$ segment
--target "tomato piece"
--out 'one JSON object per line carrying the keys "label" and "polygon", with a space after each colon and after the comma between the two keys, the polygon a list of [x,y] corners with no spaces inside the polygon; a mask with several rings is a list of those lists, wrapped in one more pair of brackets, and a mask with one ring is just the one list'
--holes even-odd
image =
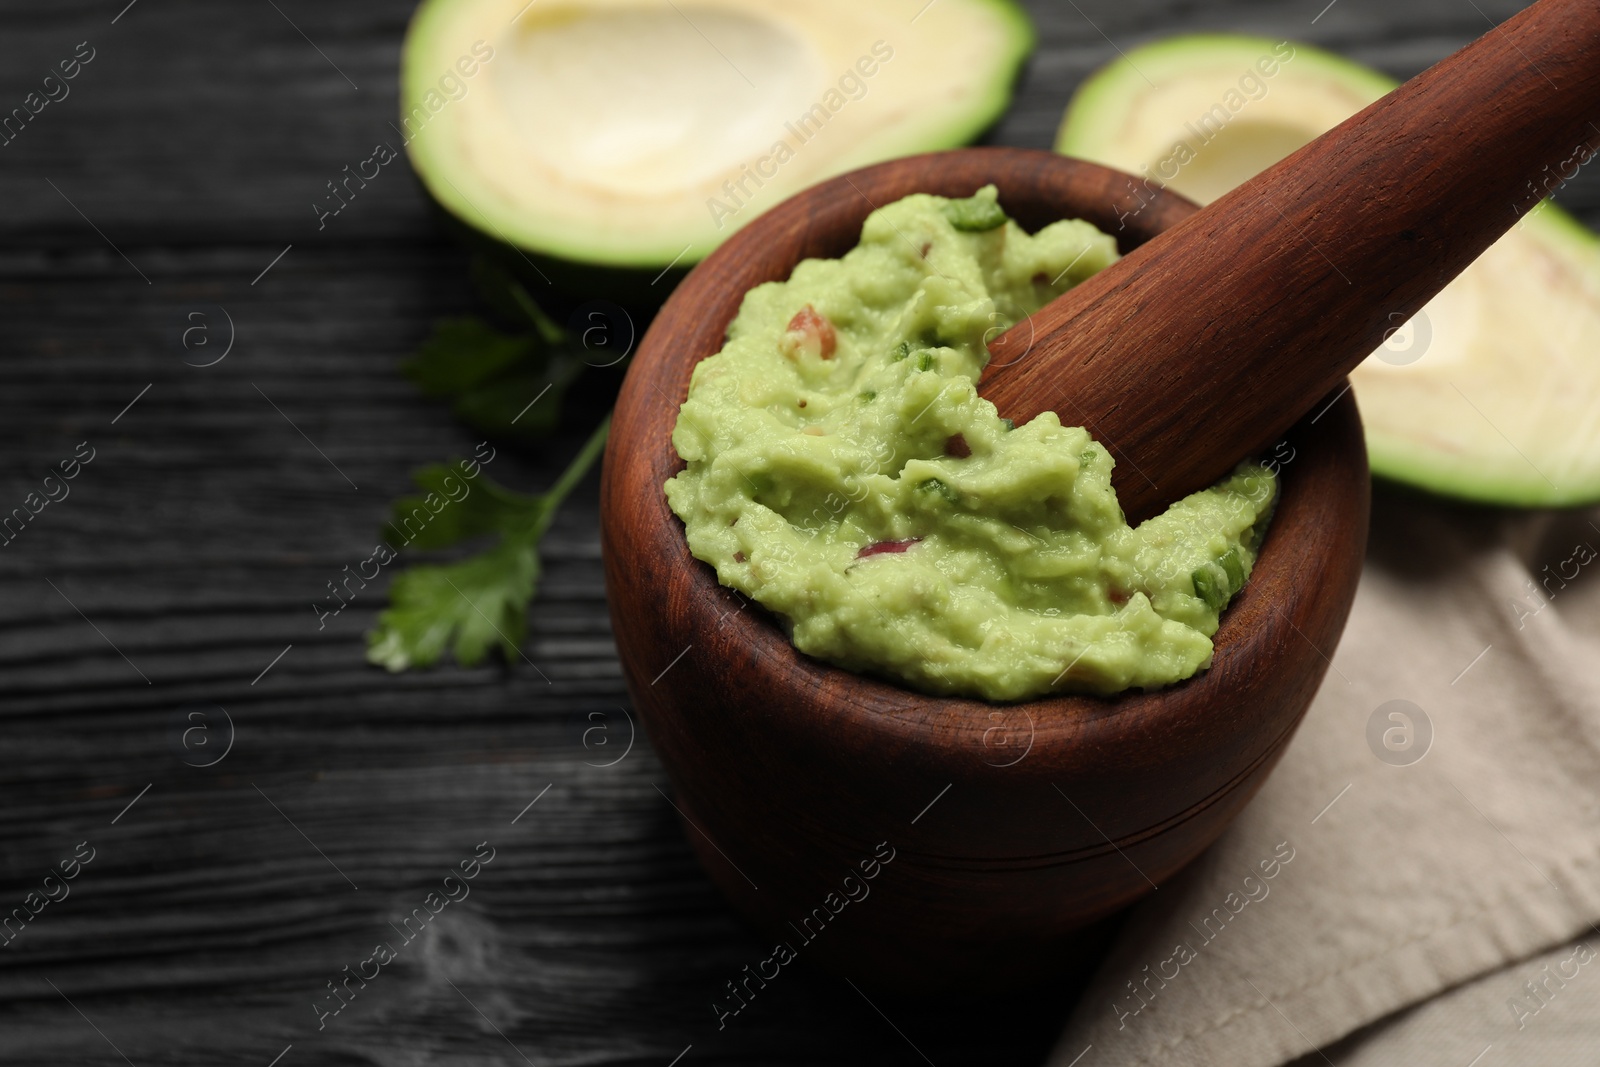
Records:
{"label": "tomato piece", "polygon": [[892,553],[902,553],[906,551],[912,546],[920,542],[921,538],[913,538],[907,540],[878,542],[865,546],[859,550],[856,558],[860,559],[879,554]]}
{"label": "tomato piece", "polygon": [[793,343],[796,350],[803,349],[811,351],[823,359],[831,359],[837,349],[837,334],[831,322],[815,310],[812,305],[807,304],[792,317],[787,327],[788,338],[794,338]]}

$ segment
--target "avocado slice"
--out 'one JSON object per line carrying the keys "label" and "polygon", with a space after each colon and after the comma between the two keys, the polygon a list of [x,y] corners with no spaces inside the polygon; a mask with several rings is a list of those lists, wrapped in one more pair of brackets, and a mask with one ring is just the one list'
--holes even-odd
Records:
{"label": "avocado slice", "polygon": [[[1350,376],[1364,419],[1373,472],[1429,490],[1484,503],[1520,506],[1565,506],[1600,501],[1600,240],[1564,211],[1545,200],[1407,323],[1396,321],[1394,334]],[[1312,46],[1247,36],[1190,34],[1143,46],[1091,76],[1071,99],[1058,134],[1056,150],[1127,171],[1135,185],[1167,186],[1202,203],[1209,202],[1392,90],[1398,83],[1383,74]],[[1585,159],[1576,149],[1565,176]]]}
{"label": "avocado slice", "polygon": [[737,229],[794,192],[830,176],[884,159],[966,143],[992,123],[1008,103],[1013,82],[1035,39],[1032,25],[1013,0],[815,0],[801,5],[748,0],[424,0],[412,20],[402,53],[400,130],[416,172],[443,208],[484,235],[527,252],[580,264],[654,270],[696,262]]}

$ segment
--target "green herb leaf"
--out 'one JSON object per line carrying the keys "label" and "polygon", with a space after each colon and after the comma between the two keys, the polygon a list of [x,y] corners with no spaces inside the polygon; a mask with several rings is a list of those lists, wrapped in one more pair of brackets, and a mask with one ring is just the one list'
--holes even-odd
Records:
{"label": "green herb leaf", "polygon": [[1230,547],[1228,551],[1219,562],[1224,571],[1228,581],[1231,596],[1243,588],[1245,577],[1242,561],[1236,547]]}
{"label": "green herb leaf", "polygon": [[[558,424],[564,393],[585,367],[580,354],[567,350],[569,343],[560,329],[544,317],[540,329],[549,331],[548,335],[510,335],[502,332],[475,316],[442,320],[417,354],[402,365],[403,372],[428,395],[451,400],[454,414],[473,428],[501,437],[528,439],[544,437]],[[530,315],[542,315],[529,298]]]}
{"label": "green herb leaf", "polygon": [[1229,595],[1226,589],[1226,578],[1215,564],[1208,563],[1192,572],[1191,576],[1196,596],[1214,610],[1221,611],[1227,604]]}
{"label": "green herb leaf", "polygon": [[959,493],[945,482],[937,478],[929,478],[920,482],[915,488],[920,492],[933,492],[949,503],[956,504],[960,501]]}
{"label": "green herb leaf", "polygon": [[1196,595],[1214,610],[1221,612],[1243,587],[1245,578],[1242,560],[1236,548],[1231,547],[1222,557],[1193,571],[1191,576]]}
{"label": "green herb leaf", "polygon": [[980,232],[992,230],[1001,226],[1009,219],[996,200],[989,198],[976,196],[971,198],[950,201],[943,206],[942,212],[955,230],[962,232]]}
{"label": "green herb leaf", "polygon": [[477,536],[490,534],[523,535],[537,526],[547,512],[546,498],[510,491],[482,473],[472,478],[466,477],[464,460],[452,465],[434,464],[413,472],[413,481],[425,493],[401,497],[392,506],[390,526],[399,539],[420,550],[442,549]]}
{"label": "green herb leaf", "polygon": [[[367,661],[395,672],[435,664],[448,648],[463,667],[479,664],[492,648],[499,647],[508,658],[519,653],[526,634],[526,615],[541,573],[537,547],[561,503],[599,457],[609,431],[610,418],[605,419],[556,482],[545,494],[529,495],[507,490],[480,473],[475,479],[463,479],[460,465],[436,465],[421,469],[412,476],[419,487],[435,495],[430,509],[427,493],[405,497],[395,504],[395,519],[415,547],[437,549],[478,535],[499,534],[498,542],[482,552],[453,563],[415,565],[396,577],[390,588],[390,606],[379,614],[376,628],[367,634]],[[414,509],[420,504],[428,519],[414,536],[404,521],[421,522]],[[458,481],[471,487],[463,496]]]}
{"label": "green herb leaf", "polygon": [[542,356],[541,346],[535,338],[502,333],[477,317],[468,316],[441,320],[415,356],[402,363],[402,372],[428,396],[451,397],[479,386],[516,365]]}
{"label": "green herb leaf", "polygon": [[524,321],[532,332],[511,335],[474,316],[443,319],[415,356],[404,363],[401,370],[427,395],[451,400],[454,414],[468,425],[495,436],[528,439],[544,437],[558,424],[563,393],[584,369],[583,353],[531,297],[524,286],[498,265],[480,256],[472,268],[472,278],[487,302],[505,317]]}
{"label": "green herb leaf", "polygon": [[452,407],[457,417],[477,429],[501,437],[545,437],[559,424],[564,396],[568,388],[583,370],[583,362],[565,355],[556,355],[537,366],[514,370],[458,395]]}
{"label": "green herb leaf", "polygon": [[390,589],[391,606],[380,615],[378,628],[367,635],[367,661],[395,672],[436,663],[449,645],[458,663],[468,668],[481,662],[492,647],[499,646],[508,658],[518,654],[526,632],[526,612],[539,576],[539,559],[532,541],[506,540],[487,551],[450,565],[418,565],[397,576]]}

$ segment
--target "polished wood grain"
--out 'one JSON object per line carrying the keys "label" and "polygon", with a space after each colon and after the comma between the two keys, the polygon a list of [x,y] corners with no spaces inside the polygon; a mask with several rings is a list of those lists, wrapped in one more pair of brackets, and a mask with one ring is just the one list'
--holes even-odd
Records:
{"label": "polished wood grain", "polygon": [[1542,0],[1045,309],[1001,338],[1008,352],[981,381],[979,392],[1019,422],[1049,409],[1090,427],[1119,460],[1113,481],[1129,517],[1139,519],[1225,475],[1237,462],[1271,444],[1385,339],[1549,192],[1548,173],[1600,147],[1600,5],[1590,0]]}
{"label": "polished wood grain", "polygon": [[[916,190],[961,197],[992,181],[1008,210],[1029,226],[1079,216],[1114,231],[1121,175],[1041,151],[973,148],[881,164],[825,183],[777,207],[723,246],[682,283],[647,334],[619,398],[602,484],[602,545],[614,631],[629,689],[675,787],[679,811],[709,873],[735,904],[777,937],[795,943],[801,922],[882,841],[896,851],[864,902],[847,907],[803,952],[849,975],[895,988],[996,987],[1072,964],[1071,946],[1087,925],[1132,903],[1197,855],[1253,794],[1285,745],[1326,669],[1354,595],[1367,531],[1368,478],[1359,419],[1348,395],[1291,434],[1283,499],[1253,577],[1222,621],[1211,670],[1166,691],[1107,699],[1068,696],[1009,705],[930,696],[823,664],[797,652],[764,610],[718,584],[712,569],[693,559],[660,487],[681,465],[668,439],[695,363],[720,348],[724,331],[749,287],[785,276],[805,256],[836,256],[854,245],[870,210]],[[1194,211],[1187,201],[1165,194],[1123,234],[1131,247]]]}

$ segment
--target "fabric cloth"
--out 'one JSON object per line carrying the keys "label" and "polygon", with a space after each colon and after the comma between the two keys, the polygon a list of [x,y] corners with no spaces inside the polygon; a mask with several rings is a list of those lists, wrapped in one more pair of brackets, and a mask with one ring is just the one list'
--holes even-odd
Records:
{"label": "fabric cloth", "polygon": [[1600,552],[1600,512],[1507,513],[1380,489],[1366,565],[1352,614],[1324,684],[1279,766],[1233,826],[1198,862],[1139,904],[1083,997],[1050,1061],[1053,1067],[1141,1064],[1270,1067],[1291,1062],[1466,1067],[1600,1062]]}

